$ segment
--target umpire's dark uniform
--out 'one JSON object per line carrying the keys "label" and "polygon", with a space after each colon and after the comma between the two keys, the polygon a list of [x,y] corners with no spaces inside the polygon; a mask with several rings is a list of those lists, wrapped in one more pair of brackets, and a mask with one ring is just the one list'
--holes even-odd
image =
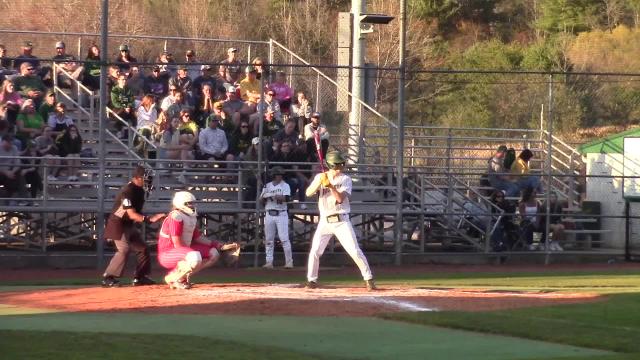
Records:
{"label": "umpire's dark uniform", "polygon": [[[125,210],[132,209],[141,214],[145,199],[145,190],[132,182],[124,186],[116,197],[113,210],[108,219],[105,231],[105,238],[109,241],[114,241],[117,251],[105,271],[104,275],[105,281],[121,277],[127,261],[129,251],[133,250],[137,256],[137,263],[134,275],[134,279],[146,277],[150,272],[150,257],[148,248],[140,233],[135,226],[134,221],[129,218]],[[116,284],[105,284],[103,281],[103,285],[112,286]]]}

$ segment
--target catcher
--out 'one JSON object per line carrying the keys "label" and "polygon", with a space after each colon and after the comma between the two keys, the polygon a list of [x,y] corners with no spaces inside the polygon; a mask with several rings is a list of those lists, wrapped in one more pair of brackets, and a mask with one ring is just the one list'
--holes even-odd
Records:
{"label": "catcher", "polygon": [[239,257],[241,247],[236,243],[223,243],[203,237],[197,228],[197,212],[194,203],[196,199],[190,192],[182,191],[175,193],[172,201],[173,209],[165,219],[159,232],[158,247],[158,263],[170,271],[164,278],[165,282],[173,289],[189,289],[193,285],[190,281],[190,277],[194,274],[217,263],[222,258],[224,263],[228,266],[235,264]]}

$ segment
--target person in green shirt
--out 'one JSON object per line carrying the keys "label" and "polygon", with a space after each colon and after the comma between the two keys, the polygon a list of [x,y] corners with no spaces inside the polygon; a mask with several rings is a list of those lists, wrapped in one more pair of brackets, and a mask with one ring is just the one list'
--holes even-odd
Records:
{"label": "person in green shirt", "polygon": [[[126,85],[127,79],[127,75],[123,73],[118,76],[117,84],[111,89],[111,104],[112,110],[130,125],[135,127],[136,123],[134,108],[134,100],[135,100],[132,90]],[[123,132],[124,124],[117,119],[113,119],[115,128],[119,133],[120,138],[126,138],[126,132]]]}
{"label": "person in green shirt", "polygon": [[44,102],[39,106],[38,111],[43,120],[47,120],[51,113],[55,112],[56,98],[55,92],[52,90],[48,90],[44,99]]}
{"label": "person in green shirt", "polygon": [[32,99],[27,99],[23,104],[16,120],[16,137],[21,141],[23,149],[27,147],[28,143],[33,139],[40,134],[44,125],[44,120],[35,109],[34,102]]}

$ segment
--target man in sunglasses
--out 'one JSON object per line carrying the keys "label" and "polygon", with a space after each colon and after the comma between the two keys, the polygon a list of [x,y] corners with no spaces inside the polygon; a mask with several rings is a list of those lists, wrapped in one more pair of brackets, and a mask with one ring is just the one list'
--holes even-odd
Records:
{"label": "man in sunglasses", "polygon": [[130,251],[136,252],[137,263],[134,273],[133,286],[150,285],[156,283],[148,277],[151,269],[149,251],[145,241],[134,223],[153,223],[163,218],[167,214],[161,213],[150,216],[142,215],[142,210],[148,190],[146,188],[150,174],[143,166],[137,166],[134,170],[131,181],[122,187],[115,199],[113,209],[107,221],[104,237],[109,241],[113,241],[117,249],[103,275],[102,287],[117,287],[121,285],[119,279],[122,275]]}
{"label": "man in sunglasses", "polygon": [[42,102],[43,96],[47,90],[47,89],[42,79],[35,74],[37,69],[29,62],[23,62],[20,67],[20,75],[14,79],[15,90],[19,92],[24,98],[33,99],[37,107]]}

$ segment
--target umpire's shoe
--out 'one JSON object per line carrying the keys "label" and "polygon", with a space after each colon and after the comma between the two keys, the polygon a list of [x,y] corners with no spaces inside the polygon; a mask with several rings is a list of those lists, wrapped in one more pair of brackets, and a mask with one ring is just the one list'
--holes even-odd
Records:
{"label": "umpire's shoe", "polygon": [[121,284],[120,284],[119,280],[118,280],[112,276],[105,276],[102,281],[101,283],[102,287],[108,288],[115,287],[120,287]]}
{"label": "umpire's shoe", "polygon": [[315,281],[309,281],[305,284],[305,288],[308,289],[317,289],[318,287],[318,283]]}
{"label": "umpire's shoe", "polygon": [[365,280],[365,284],[367,291],[373,291],[378,289],[373,279],[369,279],[371,280]]}
{"label": "umpire's shoe", "polygon": [[156,283],[155,281],[150,278],[146,276],[140,276],[142,277],[137,277],[133,279],[132,284],[134,286],[138,286],[155,285]]}

